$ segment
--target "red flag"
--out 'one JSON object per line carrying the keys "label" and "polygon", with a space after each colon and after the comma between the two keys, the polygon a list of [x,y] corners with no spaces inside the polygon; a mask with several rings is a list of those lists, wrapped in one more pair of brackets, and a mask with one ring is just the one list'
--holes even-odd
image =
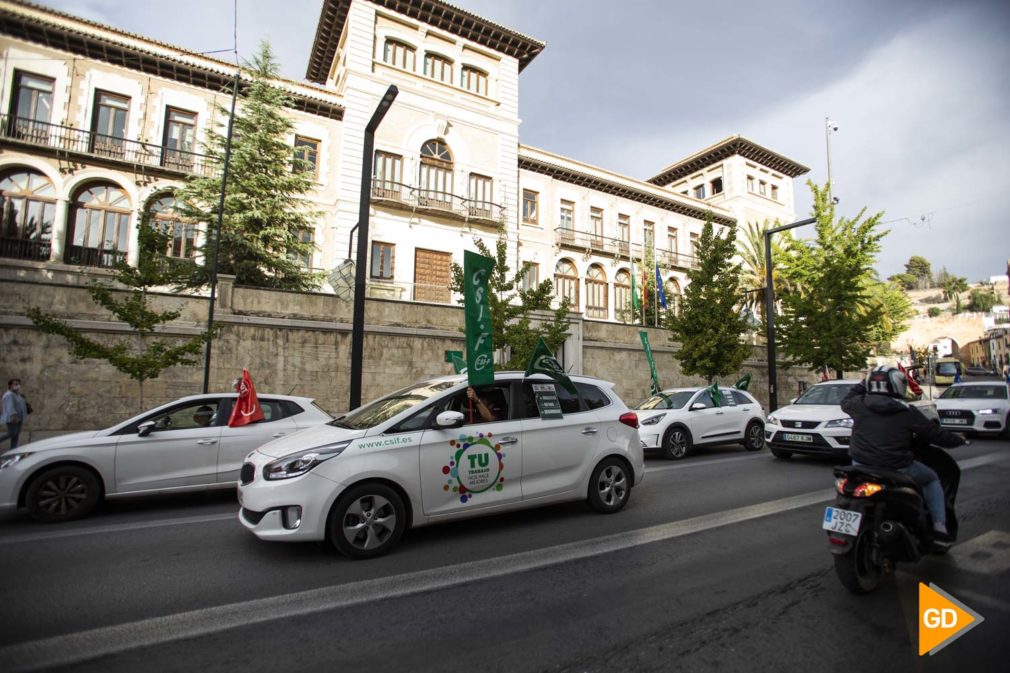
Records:
{"label": "red flag", "polygon": [[906,375],[907,384],[912,393],[916,395],[917,397],[923,395],[923,390],[919,385],[907,372],[899,361],[898,366],[899,371]]}
{"label": "red flag", "polygon": [[248,371],[243,369],[242,377],[239,381],[237,387],[239,393],[228,422],[228,427],[236,427],[245,425],[265,419],[264,415],[256,394],[254,386]]}
{"label": "red flag", "polygon": [[821,377],[821,381],[824,382],[829,380],[829,372],[827,367],[825,364]]}

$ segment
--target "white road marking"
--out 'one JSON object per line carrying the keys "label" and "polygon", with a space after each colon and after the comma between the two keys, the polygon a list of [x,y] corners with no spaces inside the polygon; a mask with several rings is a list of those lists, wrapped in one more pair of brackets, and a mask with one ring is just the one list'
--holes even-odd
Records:
{"label": "white road marking", "polygon": [[237,510],[224,514],[170,519],[122,524],[113,524],[101,526],[91,526],[68,530],[60,530],[48,532],[30,533],[0,537],[0,545],[24,543],[96,534],[105,534],[139,530],[169,526],[208,523],[220,521],[237,519]]}
{"label": "white road marking", "polygon": [[1010,570],[1010,533],[1002,531],[991,530],[982,535],[974,538],[962,544],[955,545],[951,550],[947,558],[953,561],[958,568],[981,574],[996,575]]}
{"label": "white road marking", "polygon": [[66,666],[139,648],[226,631],[230,629],[442,589],[458,588],[461,584],[524,572],[671,539],[801,508],[831,500],[834,495],[833,489],[818,491],[664,524],[551,547],[498,557],[493,564],[483,560],[266,598],[196,610],[38,640],[0,648],[0,659],[9,673]]}

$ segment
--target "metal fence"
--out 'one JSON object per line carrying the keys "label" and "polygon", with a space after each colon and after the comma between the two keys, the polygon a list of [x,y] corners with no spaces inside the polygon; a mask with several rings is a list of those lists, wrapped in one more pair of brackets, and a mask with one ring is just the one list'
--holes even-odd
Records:
{"label": "metal fence", "polygon": [[488,201],[468,198],[448,192],[413,187],[403,183],[373,179],[371,200],[389,202],[414,209],[445,213],[467,220],[485,221],[498,225],[504,224],[506,220],[505,207]]}

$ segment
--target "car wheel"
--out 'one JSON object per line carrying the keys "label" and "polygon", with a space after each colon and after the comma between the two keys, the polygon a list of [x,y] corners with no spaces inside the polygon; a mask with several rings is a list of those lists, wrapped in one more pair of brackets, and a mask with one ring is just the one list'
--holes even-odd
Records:
{"label": "car wheel", "polygon": [[29,486],[26,495],[26,503],[30,516],[37,521],[54,523],[76,520],[89,514],[97,504],[101,495],[101,485],[95,475],[87,469],[79,466],[67,465],[46,470],[34,477]]}
{"label": "car wheel", "polygon": [[667,430],[664,436],[663,445],[664,454],[668,459],[677,460],[684,458],[690,452],[693,443],[690,432],[685,428],[681,426],[673,426]]}
{"label": "car wheel", "polygon": [[626,464],[618,458],[609,458],[602,461],[596,468],[591,476],[588,493],[588,500],[591,506],[598,512],[606,514],[614,513],[622,509],[628,500],[631,488],[631,478]]}
{"label": "car wheel", "polygon": [[351,559],[363,559],[376,557],[387,553],[398,543],[406,528],[406,509],[402,499],[395,490],[381,483],[363,483],[351,488],[340,497],[331,511],[328,523],[329,540],[338,551]]}
{"label": "car wheel", "polygon": [[773,448],[772,447],[771,452],[775,458],[786,460],[792,458],[793,454],[792,452]]}
{"label": "car wheel", "polygon": [[759,421],[751,421],[747,426],[745,433],[745,438],[743,444],[748,451],[760,451],[764,446],[764,427]]}

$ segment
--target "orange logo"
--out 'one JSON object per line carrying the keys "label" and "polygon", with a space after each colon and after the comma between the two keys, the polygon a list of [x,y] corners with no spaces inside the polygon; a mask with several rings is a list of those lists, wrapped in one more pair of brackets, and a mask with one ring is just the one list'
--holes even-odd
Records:
{"label": "orange logo", "polygon": [[934,655],[949,644],[984,621],[982,616],[947,593],[934,584],[926,585],[919,582],[919,655]]}

